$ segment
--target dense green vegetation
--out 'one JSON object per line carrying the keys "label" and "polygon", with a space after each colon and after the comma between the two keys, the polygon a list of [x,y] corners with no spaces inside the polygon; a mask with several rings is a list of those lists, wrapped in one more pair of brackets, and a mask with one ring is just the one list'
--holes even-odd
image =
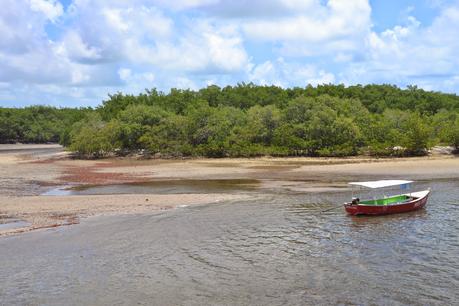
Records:
{"label": "dense green vegetation", "polygon": [[120,154],[139,152],[169,156],[205,156],[212,157],[273,155],[278,156],[346,156],[360,154],[384,156],[423,155],[427,149],[436,144],[444,144],[459,147],[459,96],[426,91],[413,86],[403,89],[390,85],[346,86],[340,85],[322,85],[314,87],[284,89],[273,86],[257,86],[250,83],[224,87],[212,86],[197,91],[173,89],[167,94],[154,90],[149,90],[137,96],[120,94],[111,95],[97,109],[58,109],[50,107],[36,106],[20,109],[0,109],[0,142],[59,142],[82,155],[96,157],[115,153]]}
{"label": "dense green vegetation", "polygon": [[22,109],[10,108],[0,108],[0,143],[13,143],[17,142],[28,143],[37,143],[58,142],[62,140],[67,130],[68,132],[74,123],[84,119],[86,115],[94,111],[89,108],[78,108],[80,109],[64,108],[60,109],[52,107],[42,106],[31,106]]}

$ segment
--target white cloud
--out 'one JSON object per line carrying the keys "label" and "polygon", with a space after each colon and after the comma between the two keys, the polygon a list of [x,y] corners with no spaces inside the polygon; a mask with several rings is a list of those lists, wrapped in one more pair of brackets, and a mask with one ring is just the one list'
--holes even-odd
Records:
{"label": "white cloud", "polygon": [[415,83],[423,87],[457,92],[459,88],[459,59],[456,54],[459,47],[459,3],[435,0],[436,10],[440,12],[431,24],[424,24],[409,15],[417,12],[411,8],[404,11],[405,20],[398,25],[377,33],[372,27],[371,8],[367,0],[255,0],[249,1],[213,0],[74,0],[65,11],[58,0],[3,0],[0,15],[0,104],[11,96],[41,104],[41,99],[55,103],[60,99],[96,104],[108,92],[120,91],[135,93],[154,86],[167,91],[170,87],[197,88],[211,84],[228,85],[243,81],[284,86],[301,86],[334,82],[357,83],[395,83],[400,85]]}
{"label": "white cloud", "polygon": [[244,67],[247,62],[247,55],[244,50],[242,46],[242,42],[241,38],[236,36],[226,37],[215,32],[208,32],[204,34],[204,39],[207,43],[209,50],[210,59],[215,66],[223,69],[221,70],[229,71],[238,70]]}
{"label": "white cloud", "polygon": [[[187,87],[194,88],[205,85],[210,76],[216,82],[236,82],[249,79],[265,83],[271,82],[288,86],[291,82],[309,83],[328,82],[335,76],[315,68],[294,69],[292,65],[277,61],[271,62],[272,74],[262,65],[254,67],[244,45],[245,38],[239,25],[233,21],[223,22],[209,18],[184,18],[179,27],[174,20],[164,14],[159,8],[151,5],[157,4],[164,8],[178,9],[201,8],[210,12],[218,5],[233,7],[233,13],[242,8],[239,4],[228,1],[176,1],[173,5],[169,2],[136,0],[129,2],[118,0],[99,0],[95,1],[75,0],[66,12],[66,27],[56,42],[46,40],[45,26],[47,21],[53,21],[62,16],[62,5],[56,1],[35,0],[28,13],[20,14],[27,8],[10,1],[10,7],[15,7],[20,17],[18,21],[19,28],[23,27],[24,38],[23,53],[19,56],[6,56],[0,78],[6,80],[14,79],[25,82],[66,86],[100,87],[124,85],[126,90],[143,90],[143,88],[158,86],[166,89],[170,87]],[[263,12],[246,10],[246,16],[267,16],[281,12],[296,19],[296,9],[305,10],[317,8],[326,11],[317,1],[282,0],[284,1],[267,1]],[[30,16],[36,16],[32,27],[30,27]],[[328,19],[319,15],[314,16],[320,21]],[[249,28],[252,22],[249,18],[244,24]],[[15,29],[9,28],[4,31],[10,33]],[[18,40],[16,35],[11,40]],[[127,65],[133,68],[122,68]],[[281,39],[288,40],[288,36]]]}
{"label": "white cloud", "polygon": [[278,45],[277,51],[284,56],[307,56],[333,53],[337,51],[358,51],[371,29],[371,9],[368,0],[351,0],[347,1],[333,0],[326,1],[312,0],[252,0],[248,6],[246,2],[240,1],[221,0],[213,5],[205,5],[200,8],[209,17],[224,23],[231,23],[241,28],[247,40],[273,43]]}
{"label": "white cloud", "polygon": [[131,77],[132,75],[132,71],[130,69],[126,68],[122,68],[118,70],[118,72],[120,79],[124,81],[128,81]]}
{"label": "white cloud", "polygon": [[73,69],[75,70],[71,71],[71,84],[77,85],[86,83],[90,80],[90,76],[83,71],[78,69]]}
{"label": "white cloud", "polygon": [[133,63],[145,63],[153,65],[159,69],[174,71],[186,71],[196,73],[228,73],[240,71],[245,69],[249,62],[248,56],[244,48],[242,39],[234,28],[230,27],[217,27],[207,22],[200,22],[190,25],[188,28],[177,41],[171,40],[159,40],[153,45],[146,45],[135,39],[126,39],[124,48],[127,50],[126,54]]}
{"label": "white cloud", "polygon": [[315,0],[253,0],[249,2],[243,1],[222,0],[212,3],[204,3],[200,5],[200,11],[205,12],[208,16],[212,16],[220,18],[239,19],[270,18],[274,18],[298,15],[307,11],[312,12],[320,6],[319,1]]}
{"label": "white cloud", "polygon": [[[350,0],[346,1],[336,0],[323,1],[319,0],[252,0],[249,4],[245,1],[222,0],[214,1],[193,1],[194,5],[207,18],[221,24],[232,25],[241,29],[247,40],[273,42],[281,45],[277,50],[284,56],[308,56],[346,50],[354,51],[359,50],[371,28],[371,8],[368,0]],[[170,6],[174,6],[175,1],[170,1]]]}
{"label": "white cloud", "polygon": [[153,82],[155,80],[155,76],[154,74],[150,72],[138,73],[133,73],[132,69],[126,68],[121,68],[118,70],[118,74],[121,80],[126,82],[127,83],[149,82]]}
{"label": "white cloud", "polygon": [[173,83],[177,85],[173,86],[169,87],[171,88],[180,88],[197,90],[198,88],[198,87],[194,81],[186,77],[180,76],[182,77],[178,77],[173,80]]}
{"label": "white cloud", "polygon": [[154,87],[154,83],[156,79],[155,75],[151,72],[135,72],[129,68],[120,68],[118,71],[119,78],[123,81],[124,85],[124,92],[127,93],[136,94],[142,91],[146,88],[150,88]]}
{"label": "white cloud", "polygon": [[456,81],[459,69],[459,60],[457,53],[459,42],[454,38],[459,37],[459,9],[455,7],[446,7],[434,20],[430,26],[424,26],[412,16],[408,17],[404,26],[398,25],[381,33],[370,32],[367,39],[366,57],[360,62],[350,64],[346,70],[341,73],[342,79],[345,83],[362,83],[362,81],[379,83],[383,82],[390,83],[396,83],[401,85],[416,84],[424,88],[451,91],[457,90]]}
{"label": "white cloud", "polygon": [[313,7],[313,11],[306,14],[285,18],[278,20],[257,20],[247,22],[244,26],[245,32],[251,37],[264,40],[297,41],[308,42],[313,43],[338,38],[353,36],[356,34],[364,33],[369,29],[371,8],[366,0],[356,0],[348,1],[330,0],[325,7],[318,3]]}
{"label": "white cloud", "polygon": [[176,0],[172,1],[168,0],[153,0],[152,2],[161,7],[176,10],[183,10],[200,7],[207,5],[210,5],[219,3],[219,0]]}
{"label": "white cloud", "polygon": [[113,28],[120,32],[126,32],[129,30],[129,26],[122,17],[121,15],[123,10],[119,9],[105,8],[102,12],[103,18],[104,16],[106,20],[109,25]]}
{"label": "white cloud", "polygon": [[101,49],[93,46],[88,46],[77,32],[70,29],[64,36],[62,41],[55,47],[55,52],[60,55],[65,56],[77,62],[81,62],[85,63],[96,62],[103,60],[103,57],[101,53]]}
{"label": "white cloud", "polygon": [[56,0],[30,0],[30,6],[33,11],[35,11],[43,13],[46,17],[48,19],[54,22],[59,17],[63,14],[63,7],[61,3]]}
{"label": "white cloud", "polygon": [[276,68],[272,62],[271,61],[267,61],[263,63],[255,66],[250,76],[251,81],[255,82],[260,85],[273,84],[280,86],[282,86],[283,85],[279,78],[278,72]]}
{"label": "white cloud", "polygon": [[135,64],[150,65],[156,70],[187,71],[199,73],[204,73],[208,71],[232,72],[244,69],[248,61],[248,57],[242,44],[242,39],[235,26],[218,26],[204,20],[185,20],[185,25],[181,28],[176,27],[173,21],[156,8],[143,5],[139,7],[132,7],[130,2],[110,3],[98,0],[95,4],[80,0],[74,4],[73,10],[75,17],[74,30],[67,35],[62,47],[73,59],[85,62],[104,60],[117,62],[124,61]]}
{"label": "white cloud", "polygon": [[46,36],[43,29],[46,22],[46,18],[43,14],[31,10],[27,3],[13,0],[4,0],[2,3],[2,8],[0,11],[0,53],[16,54],[28,52],[35,49],[44,43],[42,38]]}
{"label": "white cloud", "polygon": [[311,64],[288,63],[282,58],[280,58],[275,61],[267,61],[254,67],[250,74],[250,80],[258,84],[264,85],[268,85],[272,84],[283,87],[294,86],[305,86],[309,84],[313,85],[333,83],[335,81],[335,77],[333,73],[327,72]]}

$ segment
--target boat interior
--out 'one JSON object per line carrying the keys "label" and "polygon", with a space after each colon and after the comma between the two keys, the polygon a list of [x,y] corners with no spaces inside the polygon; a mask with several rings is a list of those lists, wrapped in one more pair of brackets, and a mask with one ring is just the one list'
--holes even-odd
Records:
{"label": "boat interior", "polygon": [[360,205],[376,205],[374,206],[389,205],[400,204],[408,202],[416,198],[412,197],[411,197],[407,195],[395,195],[397,196],[393,196],[380,199],[376,199],[364,200],[357,203]]}

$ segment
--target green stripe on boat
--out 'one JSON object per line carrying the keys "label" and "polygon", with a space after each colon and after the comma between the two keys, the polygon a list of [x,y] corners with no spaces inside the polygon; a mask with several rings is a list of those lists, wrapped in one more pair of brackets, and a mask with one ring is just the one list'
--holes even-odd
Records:
{"label": "green stripe on boat", "polygon": [[370,200],[365,200],[360,202],[359,204],[362,205],[387,205],[403,203],[410,199],[410,197],[406,195],[397,195],[399,196],[395,196],[382,199]]}

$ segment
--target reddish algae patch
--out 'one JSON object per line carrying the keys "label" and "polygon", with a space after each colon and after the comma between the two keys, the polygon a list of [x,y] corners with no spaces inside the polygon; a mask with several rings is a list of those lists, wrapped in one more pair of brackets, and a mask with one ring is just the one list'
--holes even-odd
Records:
{"label": "reddish algae patch", "polygon": [[72,183],[85,184],[94,184],[101,185],[105,184],[124,183],[144,182],[148,179],[141,175],[136,175],[127,173],[109,172],[104,172],[103,169],[110,168],[115,168],[117,165],[113,163],[97,163],[90,166],[67,166],[63,172],[64,174],[59,178],[66,182]]}

